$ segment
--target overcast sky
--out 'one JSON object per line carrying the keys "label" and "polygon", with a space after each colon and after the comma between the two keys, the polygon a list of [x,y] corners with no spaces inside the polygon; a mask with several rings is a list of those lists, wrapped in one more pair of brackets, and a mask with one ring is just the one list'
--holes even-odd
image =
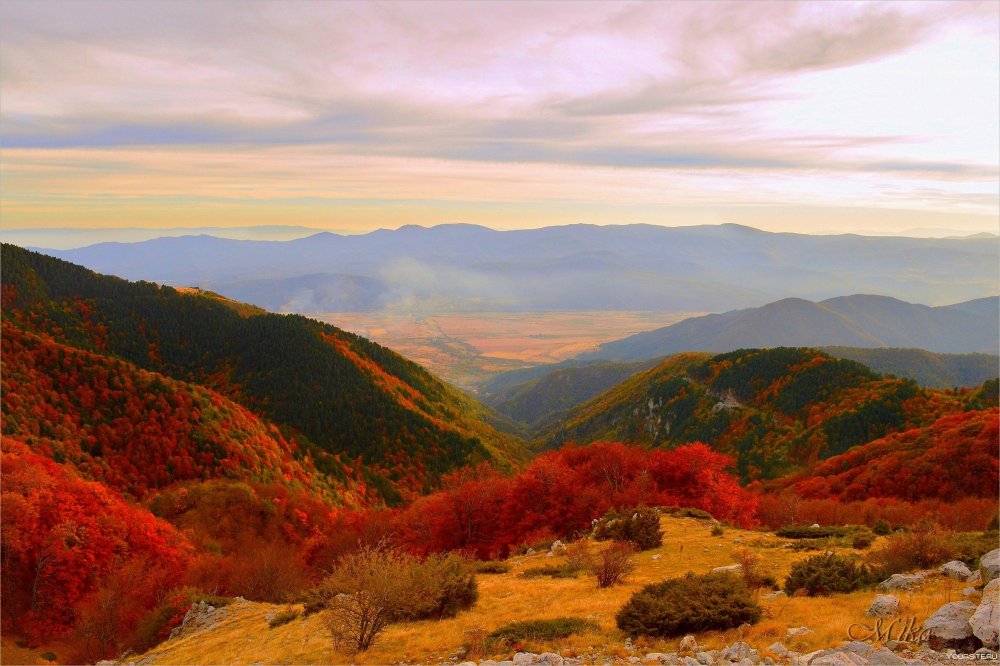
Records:
{"label": "overcast sky", "polygon": [[67,2],[0,2],[0,191],[4,227],[297,225],[356,230],[463,221],[510,229],[579,222],[682,224],[737,222],[771,230],[887,232],[922,227],[960,231],[999,231],[1000,3],[860,2],[439,3]]}

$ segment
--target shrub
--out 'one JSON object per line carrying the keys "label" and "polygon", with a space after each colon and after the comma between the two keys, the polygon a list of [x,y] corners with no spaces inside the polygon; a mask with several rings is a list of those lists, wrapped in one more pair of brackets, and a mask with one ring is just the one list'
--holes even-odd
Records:
{"label": "shrub", "polygon": [[516,621],[499,628],[489,634],[487,640],[500,647],[509,647],[531,641],[547,641],[563,639],[573,634],[577,634],[589,630],[595,630],[599,627],[594,623],[580,618],[570,617],[565,617],[556,619]]}
{"label": "shrub", "polygon": [[869,553],[868,561],[876,572],[883,578],[898,573],[936,566],[955,558],[957,551],[950,534],[931,526],[923,525],[911,532],[896,533],[888,537],[882,545]]}
{"label": "shrub", "polygon": [[869,548],[873,543],[875,538],[874,534],[866,532],[860,532],[854,536],[852,543],[852,548],[859,550],[863,550]]}
{"label": "shrub", "polygon": [[473,566],[473,572],[480,574],[504,574],[510,572],[510,566],[504,562],[498,561],[481,561],[475,563]]}
{"label": "shrub", "polygon": [[334,570],[319,586],[307,594],[305,602],[306,614],[324,609],[324,623],[336,645],[356,651],[366,651],[390,622],[453,616],[474,603],[479,595],[475,577],[467,563],[456,555],[432,556],[423,561],[397,550],[376,546],[367,547],[341,558]]}
{"label": "shrub", "polygon": [[525,578],[538,578],[542,577],[563,578],[576,578],[582,569],[578,567],[571,566],[567,563],[559,564],[546,565],[541,567],[528,568],[520,575]]}
{"label": "shrub", "polygon": [[620,582],[626,576],[634,570],[635,566],[632,556],[636,549],[629,543],[617,542],[608,546],[601,551],[592,565],[592,570],[597,580],[597,587],[602,588],[610,587]]}
{"label": "shrub", "polygon": [[619,511],[610,511],[602,518],[598,522],[594,530],[594,539],[601,540],[626,541],[635,544],[638,550],[647,550],[659,547],[662,543],[662,532],[660,528],[660,513],[654,509],[646,508],[638,508]]}
{"label": "shrub", "polygon": [[711,531],[711,535],[717,537],[725,536],[725,531],[721,523],[717,523],[713,525]]}
{"label": "shrub", "polygon": [[885,536],[891,533],[892,529],[889,523],[884,519],[879,518],[873,526],[873,530],[876,535],[881,536]]}
{"label": "shrub", "polygon": [[57,660],[57,655],[51,651],[47,651],[40,655],[41,658],[47,661],[53,662]]}
{"label": "shrub", "polygon": [[754,590],[764,586],[766,582],[765,577],[760,568],[759,559],[758,555],[748,548],[739,548],[732,553],[733,560],[741,566],[741,571],[744,583],[748,589]]}
{"label": "shrub", "polygon": [[300,616],[300,611],[293,609],[287,609],[272,615],[268,621],[269,628],[273,628],[286,624],[296,619]]}
{"label": "shrub", "polygon": [[669,637],[704,631],[728,629],[758,622],[762,614],[762,610],[742,580],[733,574],[715,573],[697,576],[689,573],[685,576],[646,586],[632,596],[616,615],[617,627],[630,637],[639,635]]}
{"label": "shrub", "polygon": [[995,532],[1000,531],[1000,514],[994,513],[989,522],[985,527],[985,531],[990,532]]}
{"label": "shrub", "polygon": [[952,558],[965,562],[974,570],[978,568],[979,557],[997,547],[998,535],[994,532],[964,532],[952,534],[950,540],[953,547]]}
{"label": "shrub", "polygon": [[875,584],[875,577],[869,568],[857,562],[854,558],[833,554],[822,554],[802,560],[794,564],[784,584],[784,591],[790,596],[803,589],[810,596],[823,595],[839,592],[850,592]]}
{"label": "shrub", "polygon": [[675,517],[688,517],[705,520],[713,520],[714,518],[710,512],[701,509],[685,507],[670,506],[661,508],[661,510],[666,514]]}
{"label": "shrub", "polygon": [[586,540],[581,540],[569,544],[566,548],[565,555],[567,565],[578,570],[588,569],[592,567],[593,558],[590,552],[590,543]]}
{"label": "shrub", "polygon": [[779,529],[775,532],[776,536],[784,538],[795,539],[823,538],[844,536],[851,531],[851,527],[825,526],[818,527],[804,526],[786,526]]}

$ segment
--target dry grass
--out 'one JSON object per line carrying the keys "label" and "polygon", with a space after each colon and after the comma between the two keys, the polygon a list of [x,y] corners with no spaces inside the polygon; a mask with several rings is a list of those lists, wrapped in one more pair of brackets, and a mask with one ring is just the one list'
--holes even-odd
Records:
{"label": "dry grass", "polygon": [[[230,605],[230,617],[212,631],[172,640],[151,652],[157,664],[344,663],[437,663],[450,660],[472,636],[493,630],[514,620],[577,617],[595,622],[601,630],[572,636],[555,644],[528,645],[533,651],[552,650],[568,655],[595,651],[608,656],[631,656],[623,647],[625,638],[615,627],[614,614],[640,586],[691,572],[704,573],[715,567],[733,564],[734,537],[759,554],[762,571],[782,580],[794,562],[811,554],[772,546],[784,540],[730,528],[724,538],[710,536],[710,523],[696,519],[664,517],[664,546],[635,555],[637,567],[623,585],[597,590],[593,578],[561,579],[519,577],[524,569],[562,561],[563,557],[549,558],[542,554],[512,558],[510,573],[479,577],[480,599],[473,608],[449,620],[392,625],[369,652],[353,656],[335,653],[318,617],[313,616],[268,630],[265,616],[279,607],[248,602]],[[761,650],[777,639],[790,648],[805,651],[836,645],[845,639],[849,624],[866,621],[864,614],[874,595],[871,590],[823,598],[796,598],[763,603],[766,615],[744,637]],[[961,599],[962,583],[936,577],[920,592],[901,594],[903,613],[924,619],[945,602]],[[699,634],[699,644],[719,649],[740,638],[737,630]],[[679,641],[638,638],[635,653],[677,651]],[[814,633],[795,639],[784,639],[787,627],[810,626]],[[511,655],[481,655],[477,658],[507,657]]]}

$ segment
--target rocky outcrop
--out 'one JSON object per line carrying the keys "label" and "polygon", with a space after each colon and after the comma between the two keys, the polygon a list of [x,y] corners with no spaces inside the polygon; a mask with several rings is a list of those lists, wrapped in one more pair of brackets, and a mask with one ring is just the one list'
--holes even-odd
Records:
{"label": "rocky outcrop", "polygon": [[1000,548],[997,548],[984,555],[980,559],[980,568],[981,578],[983,583],[988,583],[996,578],[1000,577]]}
{"label": "rocky outcrop", "polygon": [[958,581],[966,581],[972,576],[972,572],[964,562],[958,560],[954,560],[940,566],[939,571],[943,574]]}
{"label": "rocky outcrop", "polygon": [[923,628],[929,631],[931,644],[945,645],[960,644],[973,636],[973,630],[969,622],[976,610],[976,606],[968,601],[959,601],[946,604],[925,620]]}
{"label": "rocky outcrop", "polygon": [[896,596],[890,595],[877,595],[867,611],[867,615],[874,617],[885,618],[893,617],[899,613],[899,607],[900,601]]}
{"label": "rocky outcrop", "polygon": [[1000,646],[1000,577],[990,581],[984,589],[981,603],[968,621],[973,633],[987,648],[996,649]]}
{"label": "rocky outcrop", "polygon": [[926,576],[920,572],[913,574],[894,574],[887,579],[878,584],[878,588],[886,590],[911,590],[921,585],[925,582]]}

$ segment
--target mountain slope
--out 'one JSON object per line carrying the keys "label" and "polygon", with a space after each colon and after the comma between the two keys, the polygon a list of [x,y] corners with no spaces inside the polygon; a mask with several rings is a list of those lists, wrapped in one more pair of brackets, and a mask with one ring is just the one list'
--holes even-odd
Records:
{"label": "mountain slope", "polygon": [[668,446],[700,440],[735,456],[742,479],[777,477],[899,430],[923,426],[946,414],[961,411],[974,394],[923,390],[910,380],[883,378],[856,362],[836,359],[812,349],[779,348],[768,350],[741,350],[715,356],[699,353],[677,354],[651,369],[635,375],[601,395],[571,411],[569,416],[545,435],[550,444],[612,440]]}
{"label": "mountain slope", "polygon": [[995,499],[998,482],[998,408],[950,414],[925,427],[894,433],[824,461],[803,473],[782,481],[778,486],[792,489],[802,497],[812,499],[834,498],[843,501],[855,501],[873,497],[889,497],[912,501],[933,498],[950,501],[968,497],[979,497]]}
{"label": "mountain slope", "polygon": [[795,298],[784,299],[764,306],[693,318],[673,325],[604,344],[580,358],[629,361],[641,360],[683,351],[704,351],[723,352],[743,348],[760,348],[786,346],[900,347],[925,349],[937,352],[987,352],[996,354],[998,350],[997,318],[988,312],[990,302],[995,307],[1000,298],[992,297],[972,305],[967,304],[939,307],[917,305],[882,296],[857,295],[830,299],[817,303]]}
{"label": "mountain slope", "polygon": [[995,378],[1000,374],[1000,358],[991,354],[940,354],[917,349],[827,347],[821,347],[822,351],[834,357],[856,361],[881,374],[889,374],[912,379],[922,386],[930,388],[969,387],[977,386],[990,379]]}
{"label": "mountain slope", "polygon": [[51,254],[105,273],[175,285],[196,285],[273,310],[307,312],[315,308],[364,310],[390,306],[425,311],[614,310],[721,311],[764,304],[788,296],[818,301],[845,293],[879,293],[915,302],[949,303],[987,296],[996,292],[996,266],[1000,257],[995,239],[930,239],[769,233],[733,224],[668,228],[643,224],[614,226],[573,225],[507,232],[460,224],[425,228],[413,226],[349,236],[326,233],[289,241],[240,241],[201,236],[159,239],[136,243],[106,243]]}
{"label": "mountain slope", "polygon": [[483,401],[499,413],[525,426],[531,431],[541,428],[558,418],[561,413],[590,399],[655,363],[648,361],[626,363],[597,361],[579,364],[571,362],[552,366],[541,366],[505,373],[493,378],[483,386]]}
{"label": "mountain slope", "polygon": [[304,317],[257,314],[196,292],[183,292],[149,283],[131,283],[9,245],[3,245],[3,306],[7,322],[31,332],[53,336],[58,342],[99,354],[117,357],[140,368],[211,388],[292,433],[325,473],[325,461],[332,456],[360,460],[383,496],[389,500],[431,489],[441,474],[457,467],[489,459],[507,469],[526,455],[518,441],[493,429],[478,417],[487,415],[485,408],[444,384],[418,366],[365,339]]}

